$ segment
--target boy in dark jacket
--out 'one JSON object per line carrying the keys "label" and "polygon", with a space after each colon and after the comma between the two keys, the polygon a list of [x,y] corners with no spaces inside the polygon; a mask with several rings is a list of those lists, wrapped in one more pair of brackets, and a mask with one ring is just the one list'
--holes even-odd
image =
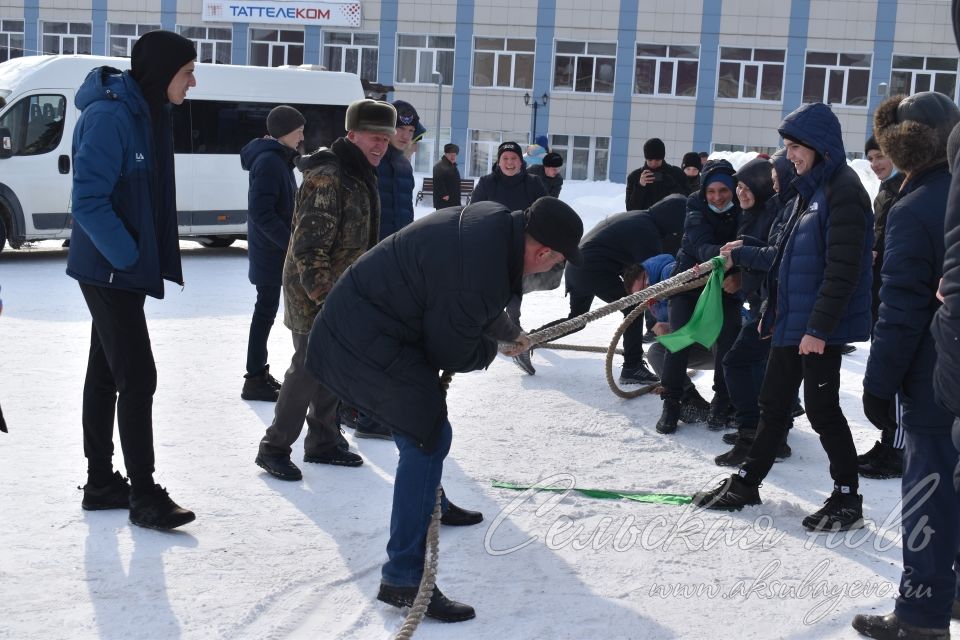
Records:
{"label": "boy in dark jacket", "polygon": [[271,110],[266,119],[268,136],[252,140],[240,151],[241,165],[249,174],[247,232],[249,265],[248,278],[258,291],[248,338],[246,372],[241,397],[246,400],[277,401],[280,384],[269,372],[267,341],[279,307],[284,259],[289,241],[296,186],[293,167],[304,138],[305,118],[294,107],[280,105]]}
{"label": "boy in dark jacket", "polygon": [[[513,211],[493,202],[473,203],[464,208],[448,208],[423,217],[375,247],[348,269],[328,296],[311,333],[308,367],[331,390],[392,429],[399,453],[387,552],[378,599],[399,608],[412,604],[423,574],[426,536],[452,435],[440,372],[467,372],[486,368],[497,355],[497,339],[519,341],[508,356],[530,347],[529,339],[519,333],[502,311],[510,297],[520,292],[523,275],[545,272],[565,259],[578,264],[582,222],[575,212],[559,200],[544,196],[525,211]],[[473,607],[449,600],[436,587],[425,614],[451,623],[475,617]],[[451,505],[441,498],[441,510],[447,512]]]}
{"label": "boy in dark jacket", "polygon": [[[195,520],[195,514],[178,506],[153,479],[154,467],[152,401],[156,386],[156,370],[144,311],[145,295],[163,298],[163,279],[183,285],[177,223],[173,143],[170,108],[183,102],[190,87],[197,86],[193,73],[196,50],[190,41],[172,32],[157,30],[142,35],[133,48],[130,71],[121,73],[107,66],[91,70],[74,99],[82,113],[76,125],[73,142],[73,225],[66,273],[77,280],[94,322],[83,396],[82,422],[88,470],[82,505],[87,510],[128,508],[131,523],[157,529],[172,529]],[[114,420],[115,416],[130,483],[112,468]]]}
{"label": "boy in dark jacket", "polygon": [[960,119],[960,111],[950,99],[937,92],[924,92],[909,96],[891,96],[879,106],[874,115],[874,131],[882,149],[905,174],[905,181],[889,212],[880,293],[881,303],[864,379],[863,407],[866,417],[878,428],[889,428],[898,407],[905,441],[902,481],[903,573],[894,612],[885,616],[857,615],[852,624],[858,631],[874,638],[882,631],[907,637],[948,638],[956,587],[954,567],[960,545],[960,497],[950,480],[960,458],[950,436],[954,416],[934,401],[933,376],[938,350],[928,327],[939,305],[936,296],[944,258],[943,231],[950,183],[946,154],[948,134]]}
{"label": "boy in dark jacket", "polygon": [[658,138],[650,138],[643,145],[644,165],[629,174],[626,181],[626,210],[648,209],[667,196],[675,193],[689,196],[687,178],[681,169],[665,162],[666,151],[664,143]]}
{"label": "boy in dark jacket", "polygon": [[803,527],[816,531],[835,531],[863,527],[862,499],[859,493],[855,445],[839,400],[841,349],[846,342],[866,340],[870,326],[870,271],[872,255],[872,212],[868,197],[857,174],[846,163],[839,120],[825,103],[804,104],[785,118],[779,129],[798,177],[792,183],[798,194],[794,211],[767,277],[769,297],[760,322],[760,334],[773,340],[760,395],[760,418],[756,438],[741,469],[714,489],[694,495],[695,505],[710,509],[733,510],[760,503],[758,486],[769,472],[790,423],[792,406],[802,382],[807,415],[830,460],[830,473],[836,486],[823,508],[803,519]]}
{"label": "boy in dark jacket", "polygon": [[391,137],[390,144],[376,171],[381,210],[379,236],[381,240],[412,222],[414,217],[413,206],[413,194],[415,183],[412,167],[404,152],[410,147],[420,122],[418,114],[413,106],[405,101],[397,100],[392,104],[397,111],[396,133]]}

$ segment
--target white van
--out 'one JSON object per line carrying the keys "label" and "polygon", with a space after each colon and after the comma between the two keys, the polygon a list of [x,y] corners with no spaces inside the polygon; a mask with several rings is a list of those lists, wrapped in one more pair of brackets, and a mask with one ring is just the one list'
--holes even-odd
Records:
{"label": "white van", "polygon": [[[206,246],[226,246],[246,234],[248,173],[240,168],[239,151],[248,141],[266,134],[265,117],[277,104],[288,104],[299,109],[306,119],[304,149],[326,146],[344,133],[345,108],[353,101],[365,97],[358,75],[315,70],[308,65],[297,68],[270,68],[233,65],[196,64],[197,86],[190,90],[187,101],[173,109],[178,218],[181,237],[199,241]],[[78,55],[74,56],[28,56],[0,63],[0,251],[7,240],[14,249],[27,241],[69,238],[71,225],[70,200],[72,181],[71,151],[73,132],[79,116],[73,98],[90,70],[103,65],[128,70],[130,59]]]}

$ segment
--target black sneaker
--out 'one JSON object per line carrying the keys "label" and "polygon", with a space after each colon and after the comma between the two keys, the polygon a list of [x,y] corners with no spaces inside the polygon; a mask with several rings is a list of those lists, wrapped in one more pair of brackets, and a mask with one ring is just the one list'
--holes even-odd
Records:
{"label": "black sneaker", "polygon": [[667,398],[663,400],[662,413],[656,425],[656,432],[663,434],[673,434],[677,429],[680,410],[680,403],[676,400]]}
{"label": "black sneaker", "polygon": [[269,365],[264,375],[265,375],[267,383],[278,392],[281,389],[282,383],[279,381],[269,373]]}
{"label": "black sneaker", "polygon": [[355,437],[363,438],[393,440],[392,430],[377,422],[368,416],[361,414],[355,426]]}
{"label": "black sneaker", "polygon": [[740,467],[746,461],[752,444],[752,440],[738,440],[730,451],[715,457],[715,464],[719,466]]}
{"label": "black sneaker", "polygon": [[468,510],[459,507],[448,500],[448,510],[442,516],[440,521],[442,525],[453,526],[469,526],[477,524],[483,521],[483,516],[481,512]]}
{"label": "black sneaker", "polygon": [[619,378],[619,384],[626,385],[641,385],[646,386],[655,385],[660,383],[659,377],[648,369],[644,363],[634,367],[628,368],[626,367],[622,368]]}
{"label": "black sneaker", "polygon": [[81,506],[85,510],[130,509],[130,484],[119,472],[115,471],[109,483],[101,487],[94,487],[89,482],[82,487],[83,495]]}
{"label": "black sneaker", "polygon": [[877,450],[875,454],[865,462],[858,464],[858,472],[860,476],[875,479],[883,479],[900,478],[903,474],[903,451],[882,443],[876,443],[880,447],[875,446],[871,452]]}
{"label": "black sneaker", "polygon": [[528,375],[535,375],[536,371],[531,360],[531,350],[523,352],[516,356],[512,357],[513,362]]}
{"label": "black sneaker", "polygon": [[718,431],[727,428],[729,422],[730,406],[728,398],[715,395],[710,404],[707,419],[707,428],[713,431]]}
{"label": "black sneaker", "polygon": [[692,424],[706,422],[709,413],[710,405],[695,389],[687,392],[681,400],[679,420],[686,424]]}
{"label": "black sneaker", "polygon": [[695,493],[691,501],[695,506],[710,510],[739,511],[745,506],[761,505],[761,500],[759,496],[758,487],[747,483],[737,474],[733,474],[728,478],[720,482],[714,490]]}
{"label": "black sneaker", "polygon": [[949,640],[950,636],[949,628],[933,628],[917,627],[900,621],[894,612],[886,615],[867,615],[859,614],[855,616],[852,622],[852,627],[863,635],[879,640]]}
{"label": "black sneaker", "polygon": [[[445,622],[457,622],[469,620],[475,617],[475,609],[468,605],[451,600],[442,594],[439,587],[435,585],[426,612],[426,616]],[[381,583],[377,599],[383,602],[396,607],[410,607],[413,603],[419,587],[398,587]]]}
{"label": "black sneaker", "polygon": [[857,458],[858,465],[864,464],[870,461],[882,452],[886,445],[876,440],[874,446],[866,453],[858,455]]}
{"label": "black sneaker", "polygon": [[840,351],[842,355],[848,355],[856,351],[856,347],[851,344],[845,344],[841,347]]}
{"label": "black sneaker", "polygon": [[309,463],[327,464],[336,466],[357,467],[363,465],[363,459],[358,455],[350,451],[339,446],[335,446],[322,452],[304,455],[303,461]]}
{"label": "black sneaker", "polygon": [[131,523],[139,526],[161,530],[170,530],[195,520],[195,514],[191,511],[182,508],[171,499],[165,489],[159,485],[155,484],[152,489],[145,493],[139,495],[131,494],[129,519]]}
{"label": "black sneaker", "polygon": [[254,462],[271,475],[285,481],[297,481],[302,479],[302,472],[290,459],[289,455],[284,456],[280,455],[273,455],[258,453]]}
{"label": "black sneaker", "polygon": [[735,445],[742,433],[747,438],[753,440],[756,435],[756,429],[745,428],[741,428],[737,431],[723,434],[722,439],[722,443],[730,445]]}
{"label": "black sneaker", "polygon": [[280,384],[267,372],[258,376],[246,377],[241,394],[241,398],[245,400],[276,402],[279,395],[279,386],[273,386]]}
{"label": "black sneaker", "polygon": [[833,492],[827,499],[821,509],[803,519],[802,524],[807,530],[819,532],[832,532],[843,531],[860,528],[864,526],[862,514],[862,496],[852,493],[843,493],[839,488],[835,488]]}

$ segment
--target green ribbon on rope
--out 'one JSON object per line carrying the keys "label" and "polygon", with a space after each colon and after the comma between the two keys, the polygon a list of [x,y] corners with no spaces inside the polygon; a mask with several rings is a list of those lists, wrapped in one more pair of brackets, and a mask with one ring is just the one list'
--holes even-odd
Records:
{"label": "green ribbon on rope", "polygon": [[722,296],[723,292],[722,285],[724,277],[724,266],[725,260],[721,255],[711,259],[713,269],[706,285],[701,293],[691,318],[685,326],[674,332],[655,338],[673,354],[697,342],[707,349],[711,349],[718,337],[722,328],[723,322]]}
{"label": "green ribbon on rope", "polygon": [[521,491],[532,489],[555,492],[575,491],[583,496],[600,499],[625,499],[638,502],[674,505],[683,505],[691,503],[692,499],[690,495],[647,493],[649,492],[632,492],[592,489],[517,484],[493,480],[492,487]]}

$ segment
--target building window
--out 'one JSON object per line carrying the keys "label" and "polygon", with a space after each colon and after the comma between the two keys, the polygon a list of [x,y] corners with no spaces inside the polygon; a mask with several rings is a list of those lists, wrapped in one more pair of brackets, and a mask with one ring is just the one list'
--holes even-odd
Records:
{"label": "building window", "polygon": [[[410,160],[415,172],[422,173],[431,174],[433,165],[440,159],[433,156],[435,141],[434,132],[430,128],[424,138],[416,143],[416,149]],[[444,143],[451,139],[451,131],[449,127],[444,127],[440,129],[440,141],[439,150],[442,155]]]}
{"label": "building window", "polygon": [[92,34],[91,23],[73,22],[62,22],[42,21],[42,46],[44,54],[62,54],[66,55],[73,54],[91,54]]}
{"label": "building window", "polygon": [[488,87],[526,89],[532,89],[534,60],[535,39],[481,37],[475,37],[474,45],[472,85],[476,87]]}
{"label": "building window", "polygon": [[785,50],[776,49],[756,49],[732,47],[720,47],[720,56],[717,98],[725,98],[768,101],[781,101],[784,75]]}
{"label": "building window", "polygon": [[436,36],[405,34],[398,34],[398,48],[396,78],[397,83],[428,84],[436,84],[433,76],[434,72],[442,74],[442,85],[452,86],[453,78],[455,36]]}
{"label": "building window", "polygon": [[198,53],[197,61],[203,63],[230,64],[232,60],[232,31],[228,28],[181,26],[179,30],[180,35],[191,40],[194,44]]}
{"label": "building window", "polygon": [[936,91],[946,95],[954,100],[956,95],[958,58],[953,58],[894,55],[892,59],[892,68],[890,86],[890,95],[902,94],[911,95],[918,92],[927,91]]}
{"label": "building window", "polygon": [[145,25],[135,24],[111,23],[108,26],[109,36],[108,55],[116,57],[131,57],[133,46],[140,36],[149,31],[161,29],[159,24],[149,24]]}
{"label": "building window", "polygon": [[872,54],[848,53],[807,52],[803,90],[803,103],[821,102],[831,104],[851,106],[866,106],[869,92],[870,69],[872,58]]}
{"label": "building window", "polygon": [[378,72],[379,34],[375,33],[340,32],[324,32],[323,64],[328,70],[356,74],[363,80],[373,83],[377,82]]}
{"label": "building window", "polygon": [[769,155],[773,155],[779,148],[774,146],[753,145],[733,144],[716,143],[712,145],[712,150],[715,152],[752,152],[761,153]]}
{"label": "building window", "polygon": [[304,30],[283,30],[251,28],[250,65],[256,66],[273,67],[287,65],[299,66],[303,64],[304,52]]}
{"label": "building window", "polygon": [[0,62],[23,56],[24,26],[24,22],[15,20],[0,20]]}
{"label": "building window", "polygon": [[634,93],[641,95],[660,95],[684,97],[696,97],[699,63],[699,46],[656,45],[652,44],[637,44],[634,86]]}
{"label": "building window", "polygon": [[564,89],[577,92],[598,93],[612,93],[616,66],[616,44],[610,43],[563,41],[557,40],[554,61],[554,74],[553,85],[554,89]]}
{"label": "building window", "polygon": [[608,176],[609,152],[609,137],[599,137],[571,135],[552,135],[550,152],[556,152],[565,159],[561,170],[565,179],[582,180],[606,180]]}
{"label": "building window", "polygon": [[468,130],[468,147],[466,155],[465,166],[466,173],[461,172],[463,177],[473,177],[485,175],[491,173],[496,157],[497,148],[504,141],[514,141],[520,143],[522,147],[529,138],[529,132],[508,132]]}

